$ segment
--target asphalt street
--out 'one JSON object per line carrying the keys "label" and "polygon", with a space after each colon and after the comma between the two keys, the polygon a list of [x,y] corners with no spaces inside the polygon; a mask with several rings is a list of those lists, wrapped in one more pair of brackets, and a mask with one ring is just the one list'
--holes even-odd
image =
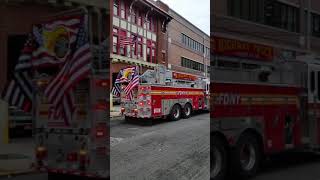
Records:
{"label": "asphalt street", "polygon": [[138,123],[135,121],[128,123],[122,123],[111,128],[111,179],[116,180],[142,180],[146,179],[151,180],[155,179],[168,180],[205,180],[209,178],[210,140],[210,125],[209,113],[195,115],[188,119],[182,119],[178,121],[170,122],[162,120],[156,122],[154,125],[150,126],[145,122],[141,121]]}
{"label": "asphalt street", "polygon": [[[120,121],[112,126],[111,131],[111,179],[116,180],[120,179],[141,180],[145,179],[174,180],[205,180],[209,179],[209,123],[208,114],[196,115],[189,119],[183,119],[173,122],[157,122],[151,126],[144,122],[136,123],[133,122],[127,123]],[[257,176],[251,180],[320,180],[320,154],[295,152],[273,156],[264,162],[263,166]],[[38,180],[47,180],[47,174],[32,174],[28,175],[23,175],[15,177],[0,177],[0,180],[10,179],[11,180],[23,180],[27,179]],[[237,179],[235,176],[229,179]]]}
{"label": "asphalt street", "polygon": [[265,162],[259,173],[253,180],[271,180],[269,179],[276,180],[320,180],[320,154],[303,152],[292,152],[290,153],[289,152],[273,156]]}
{"label": "asphalt street", "polygon": [[26,175],[12,176],[9,177],[5,176],[4,177],[0,177],[0,180],[47,180],[48,178],[47,174],[30,174]]}

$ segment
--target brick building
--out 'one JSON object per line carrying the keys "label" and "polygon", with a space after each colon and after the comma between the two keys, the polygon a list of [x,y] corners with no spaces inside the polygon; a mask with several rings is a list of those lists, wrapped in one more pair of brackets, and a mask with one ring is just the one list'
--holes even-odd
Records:
{"label": "brick building", "polygon": [[17,62],[23,46],[26,40],[28,34],[32,29],[32,25],[43,21],[50,17],[50,16],[59,12],[77,8],[78,7],[86,7],[90,11],[99,12],[104,18],[109,13],[107,10],[107,5],[104,0],[93,0],[89,1],[77,0],[69,0],[57,1],[53,0],[43,1],[33,1],[10,0],[6,1],[1,1],[0,4],[0,81],[3,83],[0,83],[0,92],[3,89],[9,76],[11,71],[13,71],[14,67]]}
{"label": "brick building", "polygon": [[[237,65],[230,61],[248,60],[258,60],[262,63],[274,60],[277,61],[285,59],[295,59],[297,55],[302,55],[309,53],[316,55],[320,53],[320,2],[316,0],[241,0],[228,0],[226,1],[213,1],[212,6],[211,30],[215,38],[212,42],[212,46],[215,51],[215,59],[222,62],[219,65],[231,67]],[[225,63],[228,59],[229,63]]]}
{"label": "brick building", "polygon": [[177,71],[188,73],[195,75],[201,76],[205,76],[209,77],[209,70],[208,66],[210,65],[210,40],[209,36],[176,12],[174,10],[170,9],[168,14],[172,15],[173,19],[168,26],[168,68]]}
{"label": "brick building", "polygon": [[[112,21],[112,35],[111,44],[112,50],[110,50],[112,62],[111,67],[112,76],[114,81],[120,69],[129,65],[139,65],[142,74],[146,69],[154,67],[157,64],[167,64],[167,42],[166,27],[172,18],[168,13],[168,6],[160,1],[146,0],[132,1],[134,0],[113,0],[112,3],[113,8],[112,9],[113,16]],[[127,38],[136,39],[132,45],[121,45],[121,39],[125,39]]]}

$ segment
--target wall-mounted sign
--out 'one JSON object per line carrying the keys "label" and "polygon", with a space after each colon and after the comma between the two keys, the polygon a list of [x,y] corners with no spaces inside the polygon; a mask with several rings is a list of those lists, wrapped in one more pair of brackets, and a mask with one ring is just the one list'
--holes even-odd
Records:
{"label": "wall-mounted sign", "polygon": [[274,54],[274,50],[272,47],[263,45],[246,42],[242,41],[224,38],[214,36],[211,40],[211,46],[213,50],[213,53],[222,55],[227,56],[232,56],[246,58],[250,58],[260,60],[270,61],[273,60]]}
{"label": "wall-mounted sign", "polygon": [[193,81],[197,80],[197,77],[192,75],[180,73],[174,72],[172,72],[172,77],[175,79],[184,80]]}

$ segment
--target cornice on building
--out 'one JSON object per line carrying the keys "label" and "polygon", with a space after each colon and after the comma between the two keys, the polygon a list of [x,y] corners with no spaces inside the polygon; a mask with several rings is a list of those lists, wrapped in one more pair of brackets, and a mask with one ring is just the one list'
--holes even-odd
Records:
{"label": "cornice on building", "polygon": [[0,0],[0,4],[4,5],[7,4],[17,5],[22,4],[35,4],[44,5],[63,6],[69,7],[76,6],[92,6],[98,8],[108,9],[109,8],[109,4],[105,1],[107,0]]}

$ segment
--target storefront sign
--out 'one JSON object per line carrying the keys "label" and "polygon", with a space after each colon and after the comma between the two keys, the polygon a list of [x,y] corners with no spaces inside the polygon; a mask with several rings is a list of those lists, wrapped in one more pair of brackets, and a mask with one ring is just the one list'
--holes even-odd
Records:
{"label": "storefront sign", "polygon": [[180,73],[174,72],[173,71],[172,75],[174,79],[185,80],[191,81],[195,81],[197,78],[197,77],[192,75]]}
{"label": "storefront sign", "polygon": [[241,41],[230,39],[223,38],[219,37],[213,37],[211,47],[213,47],[213,53],[228,56],[232,56],[245,58],[249,58],[268,61],[273,60],[274,52],[273,47],[257,44]]}

